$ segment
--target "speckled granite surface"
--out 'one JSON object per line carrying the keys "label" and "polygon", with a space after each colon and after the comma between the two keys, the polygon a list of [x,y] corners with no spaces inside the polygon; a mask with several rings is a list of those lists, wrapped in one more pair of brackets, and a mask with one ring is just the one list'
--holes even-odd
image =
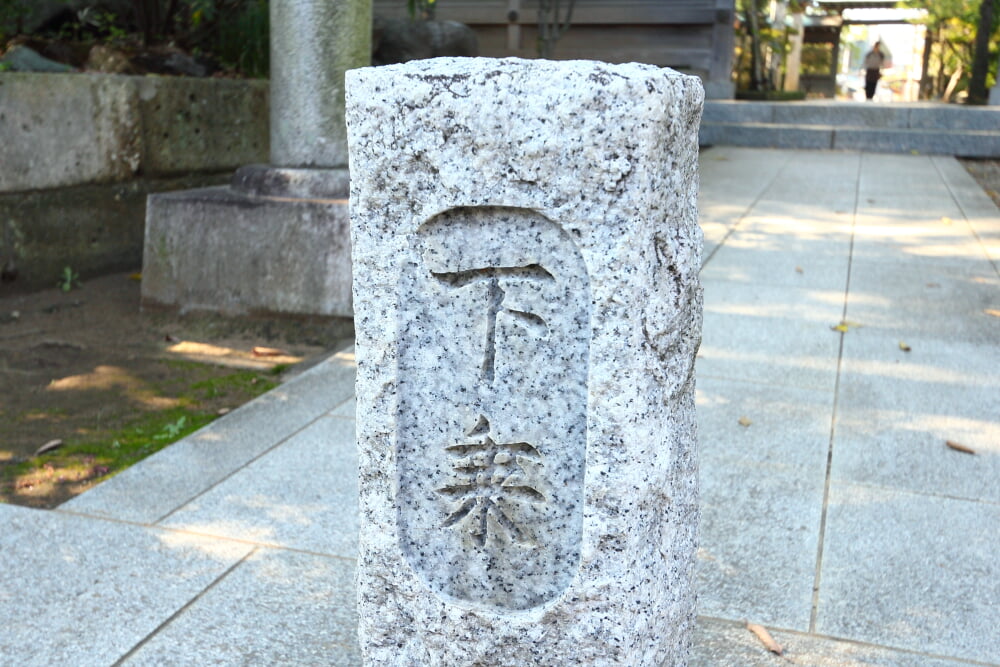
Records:
{"label": "speckled granite surface", "polygon": [[350,160],[360,466],[359,632],[366,665],[523,665],[527,664],[656,665],[685,663],[694,615],[692,573],[698,512],[693,366],[701,329],[701,293],[697,276],[703,244],[696,213],[698,132],[703,96],[699,80],[652,66],[486,59],[438,59],[348,73],[347,111]]}

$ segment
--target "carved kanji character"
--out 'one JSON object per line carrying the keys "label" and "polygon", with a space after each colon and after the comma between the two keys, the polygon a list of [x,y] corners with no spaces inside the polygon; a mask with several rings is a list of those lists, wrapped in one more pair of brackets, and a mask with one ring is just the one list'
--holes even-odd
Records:
{"label": "carved kanji character", "polygon": [[529,480],[529,475],[522,465],[529,461],[538,466],[542,465],[542,456],[534,446],[526,442],[498,443],[491,438],[489,420],[481,415],[476,425],[467,433],[468,441],[445,448],[453,456],[452,467],[458,474],[455,482],[437,491],[458,503],[442,524],[446,527],[460,524],[467,527],[474,541],[481,546],[485,544],[489,533],[490,517],[502,529],[507,539],[523,544],[530,544],[533,540],[517,523],[511,515],[512,506],[517,503],[535,503],[545,501],[545,497]]}

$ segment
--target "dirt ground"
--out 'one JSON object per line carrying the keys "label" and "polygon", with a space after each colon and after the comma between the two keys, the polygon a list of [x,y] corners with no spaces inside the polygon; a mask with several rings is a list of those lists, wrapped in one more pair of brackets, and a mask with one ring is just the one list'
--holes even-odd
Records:
{"label": "dirt ground", "polygon": [[[83,491],[99,481],[269,389],[299,370],[351,342],[350,323],[309,322],[293,320],[244,321],[207,317],[181,317],[165,313],[139,313],[140,285],[135,274],[117,274],[86,281],[66,292],[56,287],[32,294],[0,297],[0,501],[49,508]],[[47,444],[51,450],[36,455]]]}

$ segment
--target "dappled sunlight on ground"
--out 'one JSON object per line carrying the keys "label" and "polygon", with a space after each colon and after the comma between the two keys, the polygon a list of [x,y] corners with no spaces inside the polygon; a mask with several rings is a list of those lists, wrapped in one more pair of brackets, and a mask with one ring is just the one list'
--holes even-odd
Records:
{"label": "dappled sunlight on ground", "polygon": [[316,517],[321,516],[325,513],[335,512],[335,509],[326,504],[307,504],[303,503],[293,504],[284,503],[274,498],[263,495],[258,495],[247,498],[229,497],[226,501],[234,506],[239,506],[258,511],[263,516],[281,525],[290,525],[307,526],[311,525],[316,521]]}
{"label": "dappled sunlight on ground", "polygon": [[91,373],[70,376],[52,381],[47,387],[47,391],[68,391],[107,390],[119,388],[132,400],[144,407],[157,410],[167,409],[179,406],[181,402],[177,399],[159,396],[155,390],[142,380],[132,375],[122,367],[102,365],[96,367]]}
{"label": "dappled sunlight on ground", "polygon": [[[247,552],[249,548],[247,544],[237,542],[214,539],[208,539],[204,536],[214,536],[215,525],[194,526],[189,530],[182,531],[166,530],[159,532],[158,536],[162,544],[172,549],[198,552],[216,559],[228,561],[234,559],[242,558]],[[252,541],[266,541],[267,535],[261,535],[262,539]]]}
{"label": "dappled sunlight on ground", "polygon": [[848,235],[851,231],[851,220],[850,211],[838,210],[812,205],[800,205],[796,206],[786,205],[780,213],[770,213],[766,215],[749,215],[744,220],[743,227],[776,234],[787,234],[795,236],[813,235],[818,238],[827,239],[836,234]]}
{"label": "dappled sunlight on ground", "polygon": [[702,345],[697,357],[719,361],[734,361],[749,364],[763,364],[773,367],[780,367],[792,369],[805,369],[826,372],[830,371],[830,359],[824,356],[804,355],[785,355],[777,360],[771,352],[749,353],[741,352],[728,348]]}
{"label": "dappled sunlight on ground", "polygon": [[237,368],[256,370],[266,370],[281,365],[295,364],[302,361],[303,357],[288,354],[281,350],[266,348],[254,348],[248,351],[193,341],[180,341],[168,347],[166,351],[170,354],[185,359],[202,363],[210,363]]}
{"label": "dappled sunlight on ground", "polygon": [[850,373],[895,380],[961,386],[997,387],[1000,392],[1000,383],[997,379],[997,369],[983,369],[979,373],[962,370],[954,370],[937,365],[919,363],[911,359],[904,363],[894,360],[865,360],[849,359]]}
{"label": "dappled sunlight on ground", "polygon": [[874,419],[870,413],[864,413],[864,419],[842,419],[842,425],[871,430],[879,425],[890,426],[893,430],[915,435],[924,435],[943,446],[946,441],[954,441],[973,446],[977,454],[1000,455],[1000,441],[990,441],[988,437],[980,437],[988,434],[992,431],[1000,432],[996,423],[988,420],[956,416],[952,414],[947,414],[906,410],[876,410]]}
{"label": "dappled sunlight on ground", "polygon": [[356,358],[354,348],[353,346],[347,350],[337,353],[332,360],[341,366],[352,367],[356,366]]}

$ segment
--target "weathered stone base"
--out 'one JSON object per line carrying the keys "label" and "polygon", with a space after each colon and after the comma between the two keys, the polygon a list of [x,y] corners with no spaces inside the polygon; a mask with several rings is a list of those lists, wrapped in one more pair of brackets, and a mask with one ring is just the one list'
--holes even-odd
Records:
{"label": "weathered stone base", "polygon": [[288,196],[256,196],[226,186],[151,196],[148,201],[143,269],[142,301],[144,307],[172,307],[182,311],[211,311],[226,315],[281,314],[351,316],[351,255],[349,233],[348,203],[346,198],[299,198]]}
{"label": "weathered stone base", "polygon": [[0,288],[0,294],[29,291],[54,286],[67,265],[83,279],[116,271],[135,270],[142,264],[143,232],[146,199],[151,193],[214,185],[227,181],[227,174],[202,175],[180,179],[138,179],[120,183],[85,185],[0,194],[0,264],[4,269],[4,278]]}

